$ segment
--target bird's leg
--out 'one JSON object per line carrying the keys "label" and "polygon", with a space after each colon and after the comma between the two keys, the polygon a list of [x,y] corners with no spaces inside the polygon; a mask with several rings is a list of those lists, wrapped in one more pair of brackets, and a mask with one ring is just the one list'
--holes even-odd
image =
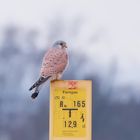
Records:
{"label": "bird's leg", "polygon": [[52,76],[51,81],[53,82],[57,80],[60,80],[62,76],[62,74],[60,73],[58,74],[56,74]]}
{"label": "bird's leg", "polygon": [[57,75],[56,74],[51,77],[51,81],[53,82],[57,79]]}
{"label": "bird's leg", "polygon": [[56,80],[60,80],[62,76],[61,72],[60,74],[59,72],[56,77]]}

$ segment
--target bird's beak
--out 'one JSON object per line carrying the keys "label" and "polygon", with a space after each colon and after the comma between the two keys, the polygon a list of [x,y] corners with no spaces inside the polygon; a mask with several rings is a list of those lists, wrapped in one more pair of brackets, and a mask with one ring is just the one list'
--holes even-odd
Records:
{"label": "bird's beak", "polygon": [[63,47],[68,48],[68,46],[66,45]]}

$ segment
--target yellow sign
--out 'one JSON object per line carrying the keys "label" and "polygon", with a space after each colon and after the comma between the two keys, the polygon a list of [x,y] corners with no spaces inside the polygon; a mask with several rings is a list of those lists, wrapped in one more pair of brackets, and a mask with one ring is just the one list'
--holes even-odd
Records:
{"label": "yellow sign", "polygon": [[91,91],[91,81],[55,81],[51,83],[51,87],[50,104],[50,140],[67,140],[68,138],[73,139],[78,138],[75,140],[91,140]]}

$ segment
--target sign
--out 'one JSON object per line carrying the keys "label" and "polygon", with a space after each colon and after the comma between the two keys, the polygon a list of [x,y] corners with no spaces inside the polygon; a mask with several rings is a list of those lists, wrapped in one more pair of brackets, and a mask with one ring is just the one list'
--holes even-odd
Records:
{"label": "sign", "polygon": [[50,103],[50,140],[91,140],[91,123],[92,125],[91,118],[91,98],[92,100],[91,93],[91,81],[86,81],[82,80],[78,81],[74,81],[70,80],[71,81],[55,81],[51,82],[51,86]]}

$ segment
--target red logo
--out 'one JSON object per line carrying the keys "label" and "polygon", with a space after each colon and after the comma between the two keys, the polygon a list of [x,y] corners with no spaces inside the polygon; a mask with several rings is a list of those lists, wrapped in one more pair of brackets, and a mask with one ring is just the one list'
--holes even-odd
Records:
{"label": "red logo", "polygon": [[68,89],[77,89],[78,87],[78,82],[76,81],[68,81]]}

